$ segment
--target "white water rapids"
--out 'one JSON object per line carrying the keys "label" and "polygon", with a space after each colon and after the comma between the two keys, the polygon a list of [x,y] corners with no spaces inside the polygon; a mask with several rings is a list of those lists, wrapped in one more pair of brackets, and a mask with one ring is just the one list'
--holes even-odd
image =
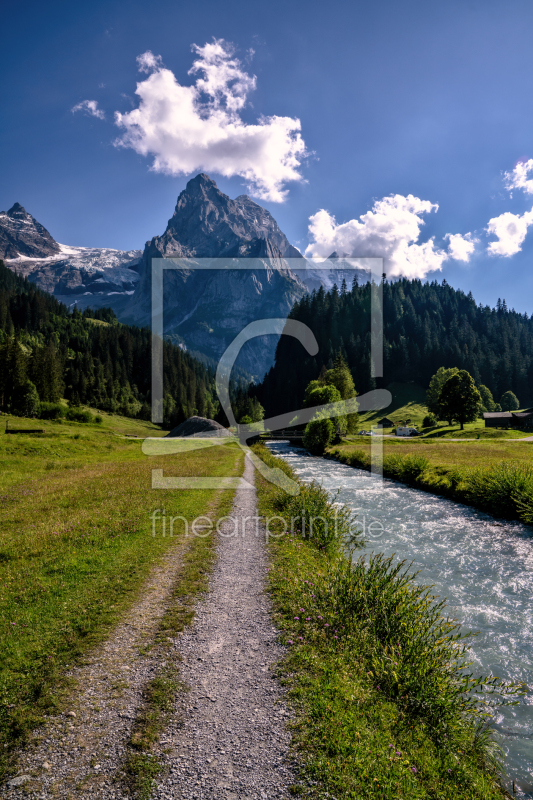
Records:
{"label": "white water rapids", "polygon": [[420,570],[416,581],[434,586],[434,593],[447,600],[447,612],[459,621],[465,631],[478,631],[479,635],[473,639],[470,653],[474,674],[493,674],[505,679],[527,683],[528,691],[517,706],[499,708],[493,722],[506,758],[507,779],[504,784],[512,791],[512,780],[516,783],[516,797],[533,797],[533,529],[517,523],[500,521],[471,508],[336,462],[312,456],[283,442],[269,443],[270,449],[289,463],[302,481],[318,481],[331,493],[340,492],[336,500],[345,504],[358,514],[358,521],[365,529],[366,553],[377,552],[413,563],[412,570]]}

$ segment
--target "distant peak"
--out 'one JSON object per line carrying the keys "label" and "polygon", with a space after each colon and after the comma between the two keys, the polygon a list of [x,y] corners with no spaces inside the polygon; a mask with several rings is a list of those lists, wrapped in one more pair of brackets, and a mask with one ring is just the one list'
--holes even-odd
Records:
{"label": "distant peak", "polygon": [[200,173],[187,182],[187,189],[190,186],[196,186],[200,185],[207,186],[212,186],[218,189],[216,182],[212,179],[205,173]]}
{"label": "distant peak", "polygon": [[13,206],[7,212],[8,216],[29,216],[26,211],[24,207],[17,202],[15,202]]}

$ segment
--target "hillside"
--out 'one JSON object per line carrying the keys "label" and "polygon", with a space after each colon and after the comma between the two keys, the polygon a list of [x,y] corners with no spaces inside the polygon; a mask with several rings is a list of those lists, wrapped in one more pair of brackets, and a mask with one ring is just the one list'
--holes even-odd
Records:
{"label": "hillside", "polygon": [[410,418],[412,426],[421,426],[423,418],[427,415],[428,411],[426,404],[426,392],[420,385],[413,383],[405,383],[393,382],[385,387],[392,393],[392,402],[386,410],[372,411],[360,414],[361,428],[375,426],[380,419],[385,415],[397,425]]}
{"label": "hillside", "polygon": [[289,316],[308,325],[315,335],[320,348],[316,356],[308,356],[292,337],[282,337],[277,348],[275,365],[254,391],[270,416],[302,407],[304,391],[309,381],[318,377],[322,369],[331,367],[336,354],[342,352],[353,374],[356,390],[361,394],[375,388],[386,388],[392,383],[419,387],[415,396],[397,398],[398,405],[379,413],[392,413],[408,401],[420,405],[431,376],[442,366],[469,370],[477,384],[484,384],[490,389],[496,401],[509,389],[515,393],[523,407],[533,404],[533,318],[508,309],[500,299],[496,308],[477,305],[472,295],[453,288],[446,283],[401,280],[383,285],[383,339],[384,371],[383,378],[374,379],[371,374],[370,355],[370,283],[359,285],[356,279],[350,290],[344,283],[340,290],[335,287],[329,292],[319,289],[295,304]]}
{"label": "hillside", "polygon": [[[64,397],[74,404],[89,405],[99,409],[145,419],[150,419],[151,352],[151,334],[149,329],[119,324],[112,309],[71,311],[55,298],[11,271],[0,260],[0,408],[11,413],[22,412],[28,379],[34,384],[40,401],[54,403]],[[164,415],[166,424],[175,425],[195,413],[211,417],[218,411],[213,373],[179,347],[164,341]]]}

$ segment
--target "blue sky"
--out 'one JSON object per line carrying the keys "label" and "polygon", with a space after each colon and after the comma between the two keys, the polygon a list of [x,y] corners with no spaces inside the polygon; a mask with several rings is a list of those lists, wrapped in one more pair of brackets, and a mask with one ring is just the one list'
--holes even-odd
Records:
{"label": "blue sky", "polygon": [[[163,232],[179,192],[193,174],[171,175],[149,169],[154,159],[112,142],[125,132],[113,123],[113,112],[127,114],[141,102],[135,94],[136,82],[150,80],[150,71],[138,72],[136,57],[150,50],[182,86],[192,86],[201,74],[187,75],[199,54],[190,50],[221,39],[233,43],[242,74],[257,77],[237,115],[244,128],[272,115],[300,120],[307,156],[296,169],[304,180],[281,183],[288,196],[283,204],[255,197],[270,209],[291,241],[303,250],[311,243],[324,251],[336,237],[377,253],[382,239],[373,237],[369,218],[359,219],[374,207],[395,241],[390,270],[401,269],[402,247],[419,246],[435,236],[432,252],[411,251],[412,270],[472,291],[478,301],[494,305],[499,296],[520,311],[533,312],[533,225],[510,256],[490,255],[486,247],[496,239],[485,232],[489,221],[509,212],[531,224],[527,214],[533,206],[533,192],[505,189],[504,178],[520,159],[533,159],[533,6],[530,2],[450,1],[439,3],[389,0],[385,2],[205,2],[200,3],[95,1],[90,4],[29,2],[4,8],[3,83],[2,175],[0,209],[20,201],[61,243],[130,249]],[[450,254],[445,234],[468,234],[477,241],[466,262],[431,253]],[[206,169],[231,197],[249,190],[243,176],[225,177]],[[422,211],[419,203],[378,205],[391,194],[439,205],[439,210]],[[71,108],[87,100],[96,101],[104,119]],[[427,272],[429,262],[442,266],[442,271]],[[315,237],[308,230],[310,217],[315,218]],[[321,208],[328,216],[314,217]]]}

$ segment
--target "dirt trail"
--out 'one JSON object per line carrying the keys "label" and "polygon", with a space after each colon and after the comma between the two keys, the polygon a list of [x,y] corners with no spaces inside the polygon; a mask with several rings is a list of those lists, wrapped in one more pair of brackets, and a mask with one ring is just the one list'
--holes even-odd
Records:
{"label": "dirt trail", "polygon": [[[265,594],[266,557],[264,529],[252,519],[257,514],[256,491],[244,488],[237,490],[232,516],[220,527],[223,532],[209,595],[198,608],[193,626],[182,635],[179,647],[182,658],[182,676],[190,685],[190,692],[183,697],[184,724],[171,723],[161,744],[168,752],[162,756],[170,772],[153,793],[153,798],[203,798],[207,800],[241,798],[289,798],[288,788],[294,781],[293,767],[288,760],[290,736],[286,728],[289,711],[281,688],[271,670],[284,653],[270,618],[269,602]],[[245,480],[253,483],[253,465],[246,457]]]}
{"label": "dirt trail", "polygon": [[[236,493],[231,517],[222,523],[216,563],[208,595],[198,604],[194,624],[172,642],[169,659],[181,660],[181,678],[191,689],[179,695],[167,728],[152,752],[164,766],[152,794],[152,798],[229,798],[289,798],[288,788],[295,780],[289,759],[288,707],[272,669],[284,652],[270,618],[265,582],[267,565],[263,527],[255,522],[257,504],[255,489],[239,488]],[[69,713],[49,719],[20,758],[17,776],[3,790],[5,798],[125,800],[130,797],[123,782],[123,766],[133,725],[142,701],[142,689],[164,665],[156,649],[151,655],[139,651],[154,637],[169,600],[183,556],[185,542],[168,555],[152,575],[141,598],[106,643],[98,648],[83,666],[71,672],[80,687],[69,707]],[[246,457],[244,479],[253,485],[254,467]]]}

